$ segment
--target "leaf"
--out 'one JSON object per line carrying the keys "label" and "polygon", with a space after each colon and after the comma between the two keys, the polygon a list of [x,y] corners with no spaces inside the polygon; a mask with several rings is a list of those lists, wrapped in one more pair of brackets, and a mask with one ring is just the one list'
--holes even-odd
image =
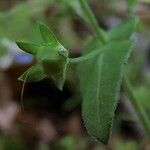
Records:
{"label": "leaf", "polygon": [[41,23],[39,23],[39,29],[42,37],[45,43],[50,44],[57,45],[58,43],[57,39],[53,33],[51,32],[47,26]]}
{"label": "leaf", "polygon": [[[39,20],[40,20],[43,18],[45,7],[46,9],[48,5],[52,4],[52,1],[54,0],[30,0],[28,1],[24,1],[15,5],[8,10],[6,11],[0,11],[0,38],[4,38],[3,37],[7,38],[12,41],[15,41],[19,39],[25,39],[34,41],[36,38],[36,40],[40,40],[40,38],[38,36],[36,30],[35,32],[36,21],[34,21],[34,17],[35,19],[37,15]],[[0,0],[0,5],[2,4],[2,0]]]}
{"label": "leaf", "polygon": [[34,55],[37,54],[38,49],[39,51],[40,46],[36,44],[24,42],[16,42],[16,43],[20,49],[24,50],[26,52]]}
{"label": "leaf", "polygon": [[43,72],[42,68],[40,66],[36,65],[34,66],[33,66],[21,75],[18,79],[19,80],[27,82],[36,82],[41,80],[45,78],[46,76]]}
{"label": "leaf", "polygon": [[101,53],[94,58],[92,59],[79,64],[78,69],[77,71],[80,79],[81,90],[83,99],[82,112],[82,114],[85,126],[90,134],[94,137],[100,141],[105,144],[107,144],[110,134],[112,127],[112,125],[116,108],[118,101],[118,97],[123,73],[123,69],[124,65],[127,61],[127,59],[129,56],[131,50],[132,42],[131,40],[127,40],[129,41],[112,42],[106,46],[102,48],[105,52]]}
{"label": "leaf", "polygon": [[132,34],[135,30],[138,24],[139,20],[137,17],[132,17],[125,22],[114,28],[107,32],[107,34],[109,41],[121,40],[125,40],[130,38]]}

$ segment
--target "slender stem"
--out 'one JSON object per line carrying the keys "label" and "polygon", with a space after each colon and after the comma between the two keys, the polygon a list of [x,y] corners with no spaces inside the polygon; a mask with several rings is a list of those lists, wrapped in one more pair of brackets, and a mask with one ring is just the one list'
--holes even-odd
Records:
{"label": "slender stem", "polygon": [[96,19],[89,6],[90,5],[88,5],[86,0],[79,0],[80,2],[80,4],[85,13],[88,18],[89,22],[90,23],[93,30],[99,39],[102,43],[103,44],[107,43],[105,42],[107,41],[102,29],[100,28],[99,27],[98,23]]}
{"label": "slender stem", "polygon": [[80,62],[88,60],[92,58],[93,58],[93,56],[87,57],[89,56],[85,57],[87,56],[80,56],[82,57],[73,58],[69,58],[69,62],[74,64],[75,62],[75,64]]}
{"label": "slender stem", "polygon": [[150,121],[142,106],[139,102],[139,101],[136,96],[134,92],[133,88],[126,74],[124,77],[123,84],[123,86],[127,93],[130,98],[130,100],[135,109],[137,114],[139,118],[139,119],[143,125],[145,129],[145,132],[147,132],[147,134],[149,137],[150,139]]}
{"label": "slender stem", "polygon": [[[128,95],[135,109],[142,124],[149,137],[150,137],[150,122],[147,115],[143,109],[134,93],[133,89],[130,82],[127,77],[126,75],[125,78],[123,80],[123,84],[127,93],[128,93]],[[91,26],[93,30],[97,36],[101,41],[103,44],[104,45],[106,44],[107,40],[103,33],[102,29],[99,27],[97,22],[94,16],[94,15],[88,5],[86,0],[79,0],[80,2],[80,4],[83,10],[89,19]]]}
{"label": "slender stem", "polygon": [[98,50],[93,51],[87,54],[80,57],[74,58],[69,58],[69,62],[72,63],[79,63],[79,62],[88,60],[103,52],[103,49],[101,50],[98,49]]}

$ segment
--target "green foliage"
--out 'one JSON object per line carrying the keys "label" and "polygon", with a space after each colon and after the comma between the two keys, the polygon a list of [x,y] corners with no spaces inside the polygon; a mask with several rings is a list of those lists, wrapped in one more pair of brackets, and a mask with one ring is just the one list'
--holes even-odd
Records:
{"label": "green foliage", "polygon": [[[103,50],[103,53],[99,54],[95,58],[88,61],[80,64],[78,70],[78,74],[80,79],[81,89],[83,97],[82,112],[85,125],[89,133],[104,144],[107,144],[110,134],[114,117],[116,107],[118,100],[119,89],[120,89],[123,72],[124,67],[123,67],[131,51],[132,43],[129,39],[136,28],[138,22],[138,18],[131,18],[125,23],[107,32],[107,43],[105,43],[106,40],[103,35],[99,36],[98,27],[94,22],[94,19],[90,12],[88,12],[90,18],[91,16],[91,23],[93,20],[93,27],[98,28],[95,31],[97,35],[106,46],[97,48]],[[83,0],[79,0],[85,11],[90,11],[88,7]],[[102,40],[101,36],[103,37]]]}
{"label": "green foliage", "polygon": [[41,80],[45,78],[46,76],[43,72],[42,68],[43,70],[42,66],[38,65],[34,65],[36,66],[33,66],[21,75],[18,79],[22,81],[31,82],[36,82]]}
{"label": "green foliage", "polygon": [[135,30],[139,21],[140,20],[136,17],[132,17],[130,18],[123,23],[107,32],[107,36],[108,40],[113,41],[124,40],[130,38],[133,33]]}
{"label": "green foliage", "polygon": [[[73,1],[73,6],[70,1],[64,0],[65,3],[70,6],[77,11],[77,13],[90,23],[98,38],[95,43],[85,51],[83,56],[76,58],[68,58],[68,52],[58,41],[54,34],[43,24],[39,23],[39,28],[43,40],[43,44],[39,45],[30,43],[17,42],[17,45],[26,52],[34,55],[36,59],[37,64],[32,67],[23,74],[19,79],[23,81],[27,81],[32,82],[41,80],[46,77],[49,77],[53,79],[57,87],[62,90],[62,88],[66,78],[66,74],[68,63],[79,63],[77,71],[78,75],[80,79],[80,85],[83,99],[82,110],[82,114],[85,126],[90,134],[103,143],[107,145],[112,127],[119,96],[121,83],[124,71],[124,66],[127,62],[129,56],[132,50],[133,42],[130,38],[133,33],[136,29],[138,22],[138,18],[134,17],[129,18],[126,22],[114,28],[107,32],[103,32],[98,26],[97,22],[91,12],[86,2],[82,0],[78,1]],[[73,145],[73,141],[71,138],[69,145]],[[61,142],[67,144],[68,140],[68,139]]]}
{"label": "green foliage", "polygon": [[20,49],[22,49],[26,52],[34,55],[37,54],[39,47],[39,45],[31,43],[23,42],[16,42],[16,43]]}
{"label": "green foliage", "polygon": [[41,33],[43,39],[45,43],[49,44],[52,45],[50,44],[54,45],[58,45],[58,42],[55,36],[48,28],[49,27],[47,27],[43,24],[40,23],[39,25],[39,29]]}
{"label": "green foliage", "polygon": [[23,74],[19,79],[19,80],[31,82],[37,81],[41,80],[47,76],[52,78],[59,89],[62,90],[63,85],[65,81],[66,75],[66,71],[68,63],[68,51],[58,42],[56,38],[50,30],[45,25],[41,24],[39,24],[39,28],[44,42],[44,44],[39,46],[35,44],[20,42],[16,42],[17,45],[23,50],[31,54],[35,55],[37,63],[38,64],[32,67]]}
{"label": "green foliage", "polygon": [[52,0],[29,0],[31,1],[24,2],[17,5],[8,11],[6,12],[0,12],[0,38],[4,38],[2,37],[8,38],[11,40],[16,40],[18,39],[23,40],[27,39],[32,40],[38,39],[38,36],[36,30],[35,32],[36,21],[33,21],[37,19],[36,18],[40,19],[43,18],[43,13],[42,13],[46,6],[51,3]]}
{"label": "green foliage", "polygon": [[126,62],[130,52],[131,51],[132,41],[122,41],[120,42],[114,42],[110,43],[103,48],[103,53],[102,53],[98,55],[94,58],[89,61],[84,62],[80,64],[78,70],[78,74],[80,79],[81,89],[83,97],[83,99],[82,112],[85,125],[88,131],[91,135],[95,137],[102,142],[106,144],[108,140],[112,126],[112,122],[114,118],[114,114],[118,100],[118,96],[122,77],[123,71],[123,67],[125,63]]}

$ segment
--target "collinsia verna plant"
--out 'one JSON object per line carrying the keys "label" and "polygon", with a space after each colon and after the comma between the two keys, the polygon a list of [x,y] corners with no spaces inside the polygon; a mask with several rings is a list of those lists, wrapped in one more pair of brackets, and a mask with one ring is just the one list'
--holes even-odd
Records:
{"label": "collinsia verna plant", "polygon": [[[77,63],[77,73],[80,80],[81,93],[83,98],[82,107],[82,115],[85,126],[90,134],[102,143],[107,144],[109,139],[112,128],[113,122],[115,116],[115,112],[118,102],[121,84],[123,83],[123,87],[124,87],[133,105],[146,132],[150,135],[150,124],[146,114],[143,109],[138,102],[128,78],[124,71],[124,67],[128,59],[133,48],[134,42],[131,37],[136,28],[138,24],[139,20],[136,16],[131,15],[125,22],[110,30],[106,32],[101,29],[98,25],[96,20],[87,3],[86,0],[79,0],[78,3],[84,15],[81,15],[84,19],[92,28],[95,34],[97,39],[96,46],[92,49],[85,50],[82,56],[77,58],[69,58],[69,51],[62,46],[58,41],[54,34],[48,29],[48,27],[40,23],[39,24],[39,29],[44,42],[40,45],[31,43],[20,42],[16,42],[19,47],[26,52],[31,54],[35,56],[36,60],[36,64],[19,77],[19,81],[20,80],[28,82],[32,82],[39,81],[47,77],[52,78],[59,89],[62,90],[66,78],[67,68],[69,64],[73,63]],[[133,5],[130,9],[135,8]]]}

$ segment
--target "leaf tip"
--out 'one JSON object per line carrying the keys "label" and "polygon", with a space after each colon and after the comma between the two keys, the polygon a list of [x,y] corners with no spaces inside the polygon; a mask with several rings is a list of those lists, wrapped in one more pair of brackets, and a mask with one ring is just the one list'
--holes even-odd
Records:
{"label": "leaf tip", "polygon": [[18,77],[18,80],[24,82],[25,80],[22,75]]}
{"label": "leaf tip", "polygon": [[19,41],[17,41],[15,42],[17,46],[21,49],[22,49],[22,46],[23,42]]}
{"label": "leaf tip", "polygon": [[15,44],[16,42],[16,44],[19,48],[27,53],[29,53],[33,55],[37,54],[38,49],[39,51],[40,46],[36,44],[27,42],[16,41]]}

